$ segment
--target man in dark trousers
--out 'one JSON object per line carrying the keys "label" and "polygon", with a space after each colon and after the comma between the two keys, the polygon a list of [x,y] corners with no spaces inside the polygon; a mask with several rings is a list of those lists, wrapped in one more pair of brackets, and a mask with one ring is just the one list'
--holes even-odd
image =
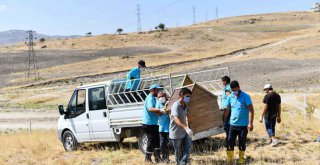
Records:
{"label": "man in dark trousers", "polygon": [[[225,76],[221,78],[222,82],[222,83],[224,86],[221,102],[221,109],[219,109],[225,113],[225,109],[227,108],[227,99],[230,94],[231,94],[230,81],[231,83],[230,77],[226,76]],[[225,147],[227,147],[227,144],[229,132],[230,123],[229,125],[230,113],[226,121],[224,121],[224,129],[226,133],[226,138]]]}
{"label": "man in dark trousers", "polygon": [[156,106],[157,100],[156,98],[161,87],[157,84],[155,84],[150,86],[149,90],[151,91],[145,100],[145,101],[143,113],[143,117],[142,124],[143,124],[142,129],[146,132],[147,136],[147,145],[145,158],[145,162],[153,163],[151,157],[153,152],[154,154],[156,164],[157,162],[158,164],[161,160],[160,153],[160,142],[159,135],[158,116],[165,110],[161,109],[157,109]]}
{"label": "man in dark trousers", "polygon": [[270,145],[273,146],[277,145],[279,143],[277,139],[275,137],[275,130],[276,122],[280,123],[281,121],[281,99],[280,95],[273,91],[273,88],[271,84],[266,84],[264,87],[264,92],[265,90],[266,94],[264,97],[263,102],[265,106],[263,112],[260,117],[258,121],[262,122],[264,118],[265,124],[265,126],[270,139]]}
{"label": "man in dark trousers", "polygon": [[230,86],[233,93],[228,96],[226,113],[224,113],[224,118],[226,121],[231,112],[229,124],[230,123],[228,142],[227,153],[227,160],[228,164],[232,164],[234,155],[234,148],[236,139],[238,136],[239,142],[239,164],[245,164],[245,158],[244,158],[246,147],[246,143],[248,131],[252,131],[253,127],[254,111],[251,98],[249,95],[241,90],[238,81],[231,81]]}

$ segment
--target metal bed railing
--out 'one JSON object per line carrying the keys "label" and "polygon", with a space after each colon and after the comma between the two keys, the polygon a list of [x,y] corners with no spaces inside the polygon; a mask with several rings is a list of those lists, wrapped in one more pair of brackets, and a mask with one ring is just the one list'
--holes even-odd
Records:
{"label": "metal bed railing", "polygon": [[211,92],[215,92],[223,89],[220,78],[225,75],[229,75],[229,71],[227,67],[223,68],[201,71],[188,73],[184,74],[176,75],[164,75],[148,77],[137,79],[131,80],[123,79],[117,80],[113,80],[110,85],[108,94],[107,95],[107,105],[120,105],[142,103],[149,93],[149,86],[154,84],[158,84],[163,87],[163,91],[169,95],[171,95],[173,90],[178,87],[182,87],[186,77],[189,77],[193,83],[197,83],[199,84]]}

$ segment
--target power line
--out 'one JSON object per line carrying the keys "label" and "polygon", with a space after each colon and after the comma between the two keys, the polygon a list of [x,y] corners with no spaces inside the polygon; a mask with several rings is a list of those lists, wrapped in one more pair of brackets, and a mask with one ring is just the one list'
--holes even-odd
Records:
{"label": "power line", "polygon": [[[168,8],[172,6],[178,2],[182,0],[176,0],[171,3],[156,11],[150,14],[146,17],[144,17],[144,21],[152,17],[153,16],[162,12]],[[125,28],[135,25],[133,24],[138,24],[138,21],[133,21],[135,22],[130,23],[125,26],[122,27]],[[139,7],[140,9],[140,18],[141,16],[141,7]]]}
{"label": "power line", "polygon": [[208,13],[206,11],[205,16],[205,21],[207,24],[208,20]]}
{"label": "power line", "polygon": [[140,33],[141,31],[141,17],[140,8],[140,4],[137,4],[137,32]]}
{"label": "power line", "polygon": [[216,20],[219,19],[219,14],[218,7],[216,7]]}
{"label": "power line", "polygon": [[26,32],[28,33],[28,35],[26,44],[28,47],[28,51],[27,68],[27,72],[26,77],[29,78],[30,78],[33,74],[35,79],[39,77],[39,74],[37,68],[37,62],[35,53],[34,48],[35,43],[34,42],[34,35],[35,31],[30,30]]}

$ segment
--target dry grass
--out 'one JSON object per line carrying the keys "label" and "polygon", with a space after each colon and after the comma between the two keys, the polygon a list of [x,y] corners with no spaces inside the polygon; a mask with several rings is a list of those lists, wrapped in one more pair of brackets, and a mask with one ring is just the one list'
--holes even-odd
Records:
{"label": "dry grass", "polygon": [[[0,164],[93,164],[143,164],[144,157],[138,148],[135,138],[131,139],[126,139],[124,143],[120,146],[114,143],[105,145],[87,144],[82,147],[82,149],[76,152],[67,153],[63,150],[62,145],[58,140],[57,133],[53,131],[35,131],[30,134],[24,131],[16,133],[0,134],[0,140],[2,144],[0,147]],[[277,136],[281,142],[278,147],[270,147],[267,143],[268,139],[263,124],[258,123],[257,119],[261,112],[262,108],[261,100],[263,95],[253,95],[253,99],[255,111],[254,131],[249,133],[249,137],[246,157],[249,164],[309,164],[311,165],[320,163],[320,156],[316,153],[320,152],[319,143],[312,142],[319,133],[320,123],[315,119],[310,121],[295,110],[284,104],[282,123],[277,126]],[[204,142],[195,144],[191,158],[191,163],[196,165],[211,164],[223,164],[226,158],[225,149],[222,147],[224,135],[220,135],[206,140]],[[174,159],[173,155],[169,155],[172,161]],[[238,152],[238,148],[236,148],[236,153]]]}

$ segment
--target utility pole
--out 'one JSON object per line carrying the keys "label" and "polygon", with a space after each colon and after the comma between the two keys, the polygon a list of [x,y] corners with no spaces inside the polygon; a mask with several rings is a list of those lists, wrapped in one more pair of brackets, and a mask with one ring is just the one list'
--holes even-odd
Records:
{"label": "utility pole", "polygon": [[196,22],[196,8],[193,4],[193,24],[197,23]]}
{"label": "utility pole", "polygon": [[219,14],[218,7],[216,7],[216,20],[219,19]]}
{"label": "utility pole", "polygon": [[140,4],[137,4],[137,32],[140,33],[141,31],[141,16],[140,9],[141,11],[140,7]]}
{"label": "utility pole", "polygon": [[34,38],[33,33],[34,35],[35,31],[30,30],[28,31],[27,32],[28,35],[26,44],[28,47],[28,51],[27,68],[27,72],[26,77],[29,78],[30,78],[33,74],[35,79],[39,77],[39,74],[37,68],[37,62],[35,54],[34,47],[35,43],[34,42]]}
{"label": "utility pole", "polygon": [[207,24],[208,20],[208,15],[206,11],[205,16],[205,21]]}

